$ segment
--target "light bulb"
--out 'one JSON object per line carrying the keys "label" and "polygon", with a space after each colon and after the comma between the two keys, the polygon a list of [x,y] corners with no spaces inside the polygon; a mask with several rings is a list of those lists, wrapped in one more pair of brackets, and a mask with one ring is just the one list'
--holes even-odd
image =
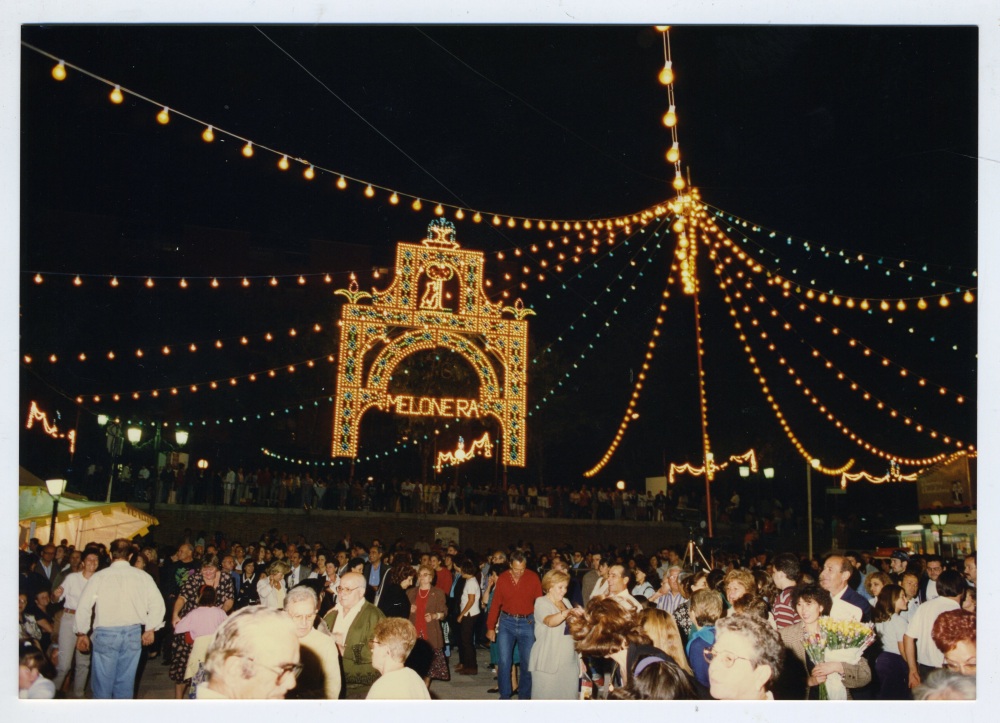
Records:
{"label": "light bulb", "polygon": [[667,127],[673,127],[677,124],[676,109],[674,105],[670,105],[668,111],[663,117],[663,124]]}
{"label": "light bulb", "polygon": [[156,116],[157,120],[161,125],[165,125],[169,123],[170,117],[168,108],[164,107]]}
{"label": "light bulb", "polygon": [[251,158],[253,156],[254,152],[253,148],[252,143],[248,141],[242,150],[242,154],[247,158]]}
{"label": "light bulb", "polygon": [[461,220],[465,219],[464,218],[464,213],[462,209],[458,209],[455,214],[456,219]]}
{"label": "light bulb", "polygon": [[963,296],[963,300],[967,303],[973,303],[974,300],[974,296],[971,291],[966,291],[964,295]]}
{"label": "light bulb", "polygon": [[149,276],[146,281],[146,284],[147,288],[153,288],[155,284],[154,283],[153,279]]}
{"label": "light bulb", "polygon": [[279,168],[284,171],[289,169],[290,165],[287,155],[283,155],[277,164]]}
{"label": "light bulb", "polygon": [[179,282],[179,286],[182,288],[187,288],[188,284],[188,283],[185,278],[181,278]]}
{"label": "light bulb", "polygon": [[65,79],[67,74],[64,62],[60,60],[57,65],[53,67],[51,73],[53,78],[58,81],[61,81]]}
{"label": "light bulb", "polygon": [[674,80],[674,73],[672,69],[672,62],[668,60],[665,63],[664,67],[659,74],[659,82],[664,85],[670,85]]}
{"label": "light bulb", "polygon": [[419,198],[414,200],[411,206],[414,211],[420,211],[422,208],[422,204]]}
{"label": "light bulb", "polygon": [[207,126],[202,134],[202,138],[204,141],[209,143],[214,141],[214,132],[212,126]]}
{"label": "light bulb", "polygon": [[435,207],[434,211],[436,215],[440,216],[444,214],[444,210],[443,206],[439,203]]}
{"label": "light bulb", "polygon": [[119,284],[117,277],[113,277],[110,282],[111,287],[117,287]]}
{"label": "light bulb", "polygon": [[76,286],[80,286],[82,285],[82,281],[79,275],[78,275],[73,279],[73,284]]}
{"label": "light bulb", "polygon": [[313,180],[315,176],[314,166],[310,165],[303,172],[304,177],[308,180]]}
{"label": "light bulb", "polygon": [[219,283],[217,279],[218,278],[213,278],[211,282],[212,289],[213,288],[217,288],[219,287]]}
{"label": "light bulb", "polygon": [[389,201],[391,205],[397,205],[399,201],[399,197],[397,193],[393,192],[394,193],[390,196]]}
{"label": "light bulb", "polygon": [[243,287],[246,288],[250,286],[250,284],[249,280],[245,277],[244,277],[241,282]]}
{"label": "light bulb", "polygon": [[373,188],[369,183],[366,188],[364,192],[365,196],[369,198],[370,198],[374,197],[375,193],[375,192]]}
{"label": "light bulb", "polygon": [[116,85],[109,95],[110,100],[115,104],[120,104],[123,102],[124,98],[119,86]]}
{"label": "light bulb", "polygon": [[39,274],[37,272],[34,278],[34,283],[39,284],[43,283],[43,277]]}
{"label": "light bulb", "polygon": [[666,153],[666,160],[671,163],[676,163],[679,159],[679,146],[678,142],[674,142],[671,147]]}
{"label": "light bulb", "polygon": [[683,177],[679,171],[675,173],[675,177],[672,183],[674,189],[680,191],[685,187],[685,182]]}
{"label": "light bulb", "polygon": [[657,31],[661,32],[665,32],[669,29],[670,25],[657,25],[655,26],[654,26]]}
{"label": "light bulb", "polygon": [[939,305],[943,308],[947,307],[951,304],[947,296],[941,296],[939,300]]}
{"label": "light bulb", "polygon": [[480,223],[482,219],[482,215],[478,212],[477,211],[473,217],[473,221],[476,223]]}
{"label": "light bulb", "polygon": [[347,185],[346,179],[342,176],[340,176],[336,184],[337,187],[341,190],[346,189]]}

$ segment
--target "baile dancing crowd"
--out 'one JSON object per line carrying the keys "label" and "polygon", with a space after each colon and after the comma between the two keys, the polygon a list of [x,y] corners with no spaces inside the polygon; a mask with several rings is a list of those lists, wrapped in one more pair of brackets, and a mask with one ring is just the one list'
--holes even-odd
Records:
{"label": "baile dancing crowd", "polygon": [[177,699],[448,699],[451,676],[468,676],[485,699],[744,700],[886,700],[975,699],[976,682],[976,554],[954,559],[895,551],[887,559],[852,551],[813,560],[790,552],[719,556],[693,570],[671,546],[647,554],[634,545],[552,549],[537,555],[530,543],[477,552],[442,540],[426,543],[339,540],[313,541],[272,530],[250,543],[190,533],[174,547],[162,549],[127,539],[77,548],[31,541],[19,554],[19,697],[24,698],[136,698],[149,665],[167,665]]}

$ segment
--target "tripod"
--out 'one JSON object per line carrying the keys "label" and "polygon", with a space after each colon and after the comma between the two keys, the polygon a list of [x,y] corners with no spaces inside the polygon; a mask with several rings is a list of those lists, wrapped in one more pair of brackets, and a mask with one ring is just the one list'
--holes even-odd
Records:
{"label": "tripod", "polygon": [[683,560],[685,565],[690,565],[691,571],[696,571],[696,554],[698,559],[706,571],[710,571],[713,567],[708,562],[701,549],[695,541],[693,531],[689,530],[689,539],[687,543]]}

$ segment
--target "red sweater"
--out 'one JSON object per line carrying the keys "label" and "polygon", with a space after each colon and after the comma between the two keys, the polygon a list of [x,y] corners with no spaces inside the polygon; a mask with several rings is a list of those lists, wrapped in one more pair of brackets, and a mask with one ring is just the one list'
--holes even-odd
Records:
{"label": "red sweater", "polygon": [[533,614],[535,600],[543,595],[540,579],[536,573],[530,570],[525,570],[516,584],[510,571],[503,573],[497,581],[489,611],[487,622],[487,630],[494,629],[501,611],[514,615],[528,615]]}

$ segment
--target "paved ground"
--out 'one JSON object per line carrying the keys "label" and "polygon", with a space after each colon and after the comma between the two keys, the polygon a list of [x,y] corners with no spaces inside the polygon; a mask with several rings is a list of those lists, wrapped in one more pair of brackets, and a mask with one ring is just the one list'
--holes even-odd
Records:
{"label": "paved ground", "polygon": [[[493,700],[498,698],[497,694],[489,694],[486,690],[496,685],[489,667],[489,652],[485,650],[476,650],[480,673],[475,676],[458,675],[453,672],[451,681],[433,681],[431,688],[432,697],[444,700]],[[168,676],[168,666],[163,664],[160,659],[154,659],[147,662],[140,684],[138,698],[146,700],[169,699],[174,698],[174,684]],[[457,651],[453,651],[449,664],[458,663]]]}

